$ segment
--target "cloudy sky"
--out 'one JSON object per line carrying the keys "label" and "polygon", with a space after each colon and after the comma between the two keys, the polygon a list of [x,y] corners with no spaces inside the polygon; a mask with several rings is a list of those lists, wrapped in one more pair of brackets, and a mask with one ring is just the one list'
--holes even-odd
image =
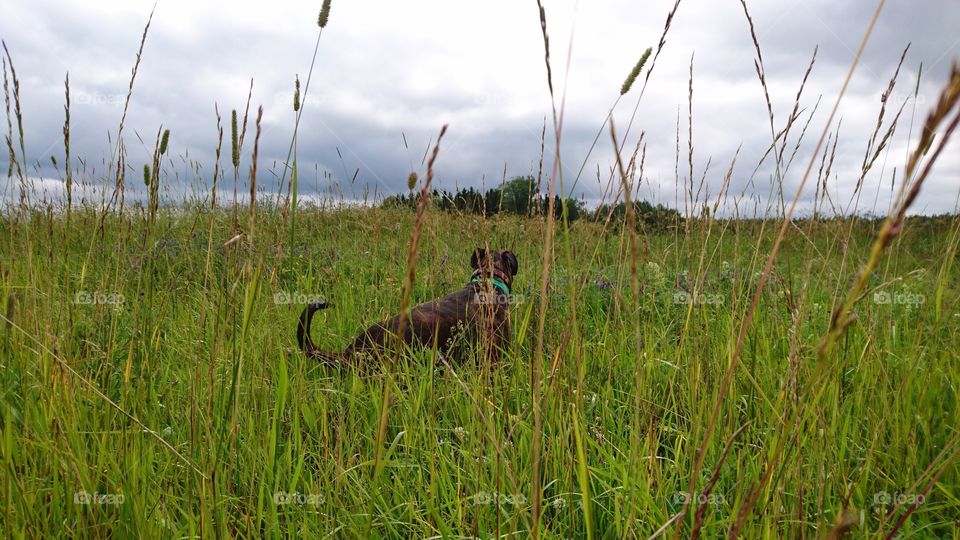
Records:
{"label": "cloudy sky", "polygon": [[[547,152],[552,153],[552,123],[536,1],[492,0],[488,2],[333,0],[330,21],[323,33],[300,130],[298,153],[303,192],[328,194],[341,188],[350,199],[403,192],[410,171],[426,172],[421,158],[443,124],[450,124],[437,164],[437,187],[497,186],[502,176],[536,174],[544,120],[548,122]],[[229,141],[229,111],[244,108],[251,77],[254,81],[251,111],[263,105],[260,186],[274,193],[293,130],[292,94],[295,75],[306,80],[317,37],[318,2],[212,2],[157,0],[123,135],[134,180],[150,158],[154,139],[161,125],[173,132],[163,181],[170,195],[208,191],[217,139],[215,105],[220,108]],[[640,193],[649,199],[675,206],[677,173],[682,185],[690,175],[687,153],[687,99],[690,64],[693,58],[693,176],[697,183],[706,172],[704,191],[715,198],[737,149],[741,147],[731,180],[731,196],[741,197],[741,213],[767,202],[774,168],[758,162],[772,139],[767,109],[754,68],[755,52],[742,8],[737,0],[682,0],[629,133],[625,133],[641,92],[639,81],[614,110],[615,124],[631,150],[644,130],[647,159]],[[51,154],[62,164],[63,79],[69,71],[72,97],[72,152],[86,163],[85,182],[94,185],[104,182],[135,55],[153,0],[81,2],[20,0],[4,3],[0,29],[19,75],[29,173],[43,195],[62,193],[61,174],[51,166]],[[841,209],[849,205],[886,87],[905,45],[912,43],[888,108],[884,128],[902,103],[907,103],[892,141],[868,176],[856,207],[861,211],[886,212],[895,169],[899,179],[911,139],[939,93],[951,63],[960,59],[960,3],[953,0],[889,0],[830,131],[842,118],[833,173],[827,184],[833,201]],[[656,46],[672,2],[545,0],[556,96],[565,95],[561,155],[564,187],[569,190],[584,160],[587,164],[573,194],[594,204],[601,196],[614,162],[611,141],[605,129],[592,155],[587,153],[626,76],[644,49]],[[761,48],[778,131],[785,123],[814,47],[820,50],[800,103],[803,113],[788,142],[787,157],[816,102],[821,100],[784,182],[788,200],[794,194],[876,4],[865,0],[754,0],[749,3]],[[960,181],[960,143],[951,143],[914,208],[922,213],[955,212]],[[17,183],[5,177],[7,150],[0,156],[0,196],[15,199]],[[800,208],[809,208],[815,182],[809,181]],[[247,137],[243,168],[248,167],[252,137]],[[676,173],[678,117],[681,151]],[[922,62],[918,98],[912,96]]]}

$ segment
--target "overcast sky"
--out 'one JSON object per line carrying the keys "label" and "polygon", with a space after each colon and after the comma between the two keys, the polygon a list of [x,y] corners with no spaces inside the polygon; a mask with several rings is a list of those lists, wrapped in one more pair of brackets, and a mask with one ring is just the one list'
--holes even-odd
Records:
{"label": "overcast sky", "polygon": [[[425,172],[421,157],[444,123],[450,124],[437,164],[436,187],[496,186],[503,176],[536,174],[544,119],[548,122],[547,152],[552,152],[550,105],[536,2],[494,0],[485,2],[333,0],[330,20],[322,36],[300,130],[298,157],[303,191],[329,193],[331,180],[343,184],[347,198],[362,198],[365,190],[383,195],[403,192],[410,171]],[[147,39],[124,132],[133,185],[138,185],[160,125],[172,131],[164,184],[171,194],[208,190],[216,141],[215,103],[223,115],[228,148],[230,109],[243,109],[251,77],[254,81],[251,116],[262,103],[264,112],[260,150],[261,186],[276,193],[278,164],[285,159],[293,127],[292,95],[295,74],[305,82],[317,36],[318,2],[211,2],[159,0]],[[766,165],[748,182],[771,139],[766,103],[754,69],[755,52],[741,5],[737,0],[682,0],[625,144],[632,150],[642,129],[646,133],[647,157],[641,192],[648,199],[674,206],[677,122],[680,117],[680,182],[687,180],[687,98],[690,61],[693,56],[693,175],[697,182],[706,170],[705,189],[714,198],[738,147],[743,145],[731,179],[731,194],[767,201],[773,169]],[[120,119],[131,69],[153,0],[98,1],[16,0],[4,3],[0,28],[19,75],[30,175],[48,196],[61,192],[60,176],[50,165],[51,154],[62,164],[63,80],[69,70],[72,96],[72,154],[86,160],[85,182],[102,184]],[[901,103],[908,102],[893,140],[866,180],[858,208],[883,213],[887,209],[894,169],[901,173],[912,135],[937,97],[951,63],[960,59],[960,3],[954,0],[888,1],[837,116],[842,119],[834,171],[827,185],[836,204],[847,207],[886,87],[904,47],[912,42],[885,120],[885,126]],[[545,0],[555,89],[566,96],[561,151],[564,184],[568,190],[625,77],[645,48],[656,46],[673,1],[645,2],[627,1],[581,2]],[[778,131],[783,127],[813,50],[818,46],[817,60],[801,100],[805,112],[790,139],[787,156],[818,97],[821,101],[786,179],[787,198],[792,198],[876,4],[863,0],[755,0],[749,3],[761,48]],[[955,212],[960,181],[960,144],[951,143],[914,207],[919,213]],[[614,160],[608,133],[605,129],[574,194],[594,203],[600,198]],[[640,94],[641,79],[613,112],[622,137]],[[0,156],[0,196],[16,198],[16,183],[6,178],[7,149]],[[912,98],[921,62],[924,68],[917,100]],[[802,198],[807,208],[815,187],[811,179]],[[247,136],[243,169],[248,167],[252,136]]]}

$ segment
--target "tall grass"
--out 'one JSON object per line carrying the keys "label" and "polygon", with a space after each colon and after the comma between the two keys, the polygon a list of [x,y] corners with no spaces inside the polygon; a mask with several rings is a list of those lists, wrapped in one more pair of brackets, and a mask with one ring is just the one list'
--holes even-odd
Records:
{"label": "tall grass", "polygon": [[[688,218],[655,232],[639,226],[633,203],[645,178],[646,133],[629,136],[637,108],[622,134],[614,128],[614,103],[600,128],[610,130],[614,166],[603,188],[605,203],[627,202],[624,219],[609,213],[573,222],[554,212],[552,194],[565,192],[559,153],[546,155],[551,206],[543,217],[486,217],[434,211],[424,195],[414,215],[404,208],[349,207],[344,200],[300,201],[295,139],[310,80],[295,96],[294,135],[276,194],[257,181],[263,108],[258,107],[250,155],[243,151],[253,84],[242,116],[229,109],[234,202],[217,205],[216,188],[226,172],[219,163],[224,134],[218,107],[215,176],[201,186],[211,194],[176,202],[161,200],[177,138],[158,127],[151,163],[143,163],[149,205],[124,204],[126,157],[119,127],[108,193],[97,202],[73,196],[94,182],[70,152],[70,82],[66,78],[63,177],[69,187],[65,207],[38,198],[27,181],[19,80],[6,45],[3,65],[10,177],[18,180],[19,198],[0,218],[0,461],[0,528],[13,537],[472,537],[611,538],[688,537],[948,537],[960,535],[957,335],[960,331],[959,217],[905,217],[960,120],[960,72],[954,69],[909,155],[899,195],[887,219],[869,219],[855,213],[874,162],[900,122],[902,107],[889,120],[882,102],[851,201],[832,201],[827,188],[840,130],[830,117],[807,162],[803,181],[817,184],[813,218],[793,218],[800,191],[789,201],[781,187],[814,114],[801,118],[803,90],[817,58],[814,50],[788,117],[776,119],[753,20],[743,2],[770,125],[771,201],[777,207],[763,219],[724,218],[751,203],[746,193],[722,210],[740,153],[732,157],[711,207],[708,166],[695,185],[693,127],[694,67],[691,59],[687,127],[688,178],[680,179],[680,119],[677,139],[678,189],[683,189]],[[369,371],[313,363],[298,352],[292,336],[304,302],[322,296],[332,305],[315,326],[316,341],[323,349],[341,349],[364,325],[460,287],[470,279],[469,254],[483,245],[511,249],[521,262],[511,312],[514,343],[494,373],[468,358],[438,358],[435,352],[399,350]],[[553,129],[542,133],[561,147],[565,96],[555,93],[546,11],[538,3]],[[669,10],[656,53],[643,52],[618,94],[624,97],[646,68],[641,100],[680,1]],[[428,194],[446,125],[432,146],[424,181],[411,172],[409,188]],[[251,188],[245,209],[236,198],[242,180]],[[328,1],[317,20],[322,30],[329,20]],[[902,56],[887,89],[889,95],[904,61]],[[149,22],[135,61],[139,66]]]}
{"label": "tall grass", "polygon": [[[380,447],[376,442],[387,378],[312,364],[295,350],[291,335],[300,296],[322,295],[334,304],[316,337],[325,348],[338,349],[365,323],[398,310],[407,246],[399,232],[413,228],[413,216],[401,210],[305,210],[300,244],[290,246],[277,208],[260,207],[257,242],[242,249],[220,247],[232,234],[230,211],[206,214],[214,222],[212,254],[191,229],[199,209],[161,209],[157,222],[168,234],[145,251],[135,239],[145,225],[111,216],[76,297],[68,297],[65,286],[87,255],[79,241],[98,216],[78,209],[73,229],[41,213],[17,227],[4,221],[4,253],[23,253],[26,226],[38,237],[32,257],[46,269],[30,282],[25,257],[4,264],[5,321],[3,335],[5,529],[41,534],[69,530],[81,535],[263,535],[266,531],[363,533],[367,525],[383,536],[490,535],[529,530],[532,425],[528,368],[536,337],[528,330],[537,286],[522,266],[516,288],[529,301],[514,306],[515,349],[492,380],[468,363],[437,373],[428,355],[401,359],[395,371],[390,412]],[[630,282],[617,282],[629,265],[616,235],[592,236],[594,224],[573,227],[571,242],[599,241],[599,257],[588,267],[557,264],[550,278],[551,311],[570,309],[567,281],[587,281],[577,300],[583,336],[575,351],[546,350],[569,358],[553,378],[554,395],[543,403],[543,536],[579,536],[587,529],[580,508],[589,494],[597,536],[648,536],[682,509],[695,447],[689,433],[708,418],[736,326],[763,270],[751,247],[761,223],[720,221],[703,268],[668,235],[649,236],[646,251],[660,263],[639,266],[640,302],[633,308]],[[952,344],[957,327],[958,276],[942,245],[956,249],[959,228],[954,217],[909,221],[889,266],[878,273],[856,324],[835,347],[843,369],[819,383],[809,428],[793,435],[772,488],[744,525],[743,535],[812,535],[833,522],[843,504],[863,511],[863,534],[887,531],[898,516],[885,518],[898,501],[910,505],[914,481],[939,473],[903,531],[950,536],[958,509],[949,489],[959,478],[949,459],[958,409],[954,389],[960,377]],[[834,237],[844,222],[800,222],[806,242],[785,244],[780,258],[801,269],[794,279],[820,276],[795,291],[782,267],[758,306],[754,328],[722,408],[717,432],[741,434],[707,446],[705,464],[713,486],[703,498],[702,536],[725,532],[761,466],[783,429],[783,407],[792,407],[788,357],[798,356],[796,384],[804,392],[815,371],[816,338],[827,328],[836,285],[849,283],[855,272],[837,272],[842,255]],[[453,215],[426,213],[421,246],[413,298],[431,298],[466,282],[468,255],[459,245],[510,243],[522,262],[535,260],[543,250],[543,224],[534,219],[496,219],[485,233]],[[863,221],[848,238],[850,257],[866,258],[878,225]],[[125,495],[122,506],[74,504],[81,492]],[[561,344],[567,319],[550,316],[545,322],[545,342]],[[139,282],[145,257],[153,257],[151,301],[141,300]],[[946,289],[946,316],[937,321],[931,290]],[[924,304],[874,303],[873,295],[885,292]],[[380,486],[372,493],[372,459],[382,451]],[[703,282],[701,301],[690,307],[687,289],[694,280]],[[264,260],[261,277],[242,274],[248,260]],[[155,432],[201,471],[152,438]],[[696,226],[690,238],[703,243],[708,232]],[[202,270],[208,256],[214,270],[208,283]],[[102,399],[97,391],[111,399],[137,423]],[[531,234],[515,239],[514,231],[522,224]],[[293,252],[294,273],[282,271]],[[791,295],[799,305],[792,314],[786,306]],[[359,236],[370,239],[363,250],[355,247]],[[72,326],[62,309],[75,309]],[[577,450],[575,425],[584,431]]]}

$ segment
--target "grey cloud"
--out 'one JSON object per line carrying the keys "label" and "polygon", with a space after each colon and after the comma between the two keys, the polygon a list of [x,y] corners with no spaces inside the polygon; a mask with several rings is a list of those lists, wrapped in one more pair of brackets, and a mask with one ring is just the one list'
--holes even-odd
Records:
{"label": "grey cloud", "polygon": [[[336,2],[323,37],[300,131],[298,158],[302,171],[326,171],[356,197],[366,188],[387,194],[403,191],[411,168],[422,173],[421,158],[443,123],[451,124],[437,165],[439,188],[498,185],[506,162],[508,176],[527,174],[537,165],[544,117],[548,120],[546,171],[550,170],[553,139],[536,10],[507,2],[493,2],[481,9],[440,4],[409,7],[373,2]],[[250,77],[255,81],[250,117],[261,103],[265,108],[260,154],[265,171],[279,171],[293,129],[292,90],[295,73],[305,84],[316,33],[314,9],[283,2],[269,5],[239,3],[228,7],[171,3],[158,6],[135,87],[124,138],[132,168],[149,160],[153,139],[161,125],[173,132],[168,178],[185,183],[181,191],[197,190],[211,172],[216,136],[214,105],[218,105],[227,139],[230,109],[244,109]],[[642,130],[648,149],[642,191],[673,205],[678,109],[680,116],[680,181],[687,182],[687,69],[694,54],[694,176],[697,181],[711,159],[707,182],[714,197],[737,148],[742,147],[731,183],[731,195],[748,188],[765,200],[773,173],[768,162],[749,178],[771,138],[766,108],[753,66],[755,53],[739,3],[684,0],[624,147],[632,150]],[[56,177],[48,157],[62,155],[63,77],[70,70],[73,99],[73,154],[87,159],[90,183],[102,183],[112,149],[106,134],[115,137],[134,55],[151,2],[106,3],[91,7],[48,0],[10,7],[0,26],[21,77],[28,154],[32,176]],[[645,47],[656,45],[668,5],[642,6],[629,2],[579,6],[569,82],[563,81],[572,12],[571,2],[548,2],[555,88],[568,91],[561,151],[565,186],[569,186],[633,62]],[[943,0],[932,3],[888,3],[839,113],[843,120],[834,177],[829,183],[837,200],[847,202],[880,106],[880,99],[905,43],[912,42],[893,101],[910,100],[920,61],[925,67],[914,123],[919,123],[934,100],[951,61],[960,56],[960,47],[953,29],[960,20],[960,4]],[[788,197],[793,195],[874,6],[871,2],[794,1],[749,3],[761,45],[778,129],[782,127],[814,47],[819,46],[817,61],[801,105],[809,112],[819,95],[822,101],[785,183]],[[958,162],[946,155],[918,202],[918,209],[938,213],[954,209]],[[604,129],[574,194],[595,201],[602,193],[613,163],[609,134]],[[903,167],[910,117],[905,114],[883,168],[878,166],[867,179],[870,205],[879,186],[878,208],[886,208],[887,186],[894,167]],[[623,137],[642,81],[619,104],[613,117]],[[328,191],[322,172],[301,185],[309,191]],[[181,159],[186,155],[202,164],[199,179]],[[9,198],[13,187],[0,178],[0,192]],[[265,172],[261,185],[274,187],[278,181]],[[811,181],[801,200],[811,200]],[[252,149],[252,126],[245,149]]]}

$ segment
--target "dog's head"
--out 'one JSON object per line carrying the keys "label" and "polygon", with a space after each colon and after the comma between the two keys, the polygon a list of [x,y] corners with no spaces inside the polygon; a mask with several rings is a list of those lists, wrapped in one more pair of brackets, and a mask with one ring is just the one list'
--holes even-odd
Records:
{"label": "dog's head", "polygon": [[471,267],[473,268],[475,276],[482,275],[490,275],[505,282],[508,286],[512,286],[513,277],[517,274],[518,268],[518,263],[516,255],[510,251],[506,250],[488,250],[484,248],[477,248],[472,255],[471,260]]}

